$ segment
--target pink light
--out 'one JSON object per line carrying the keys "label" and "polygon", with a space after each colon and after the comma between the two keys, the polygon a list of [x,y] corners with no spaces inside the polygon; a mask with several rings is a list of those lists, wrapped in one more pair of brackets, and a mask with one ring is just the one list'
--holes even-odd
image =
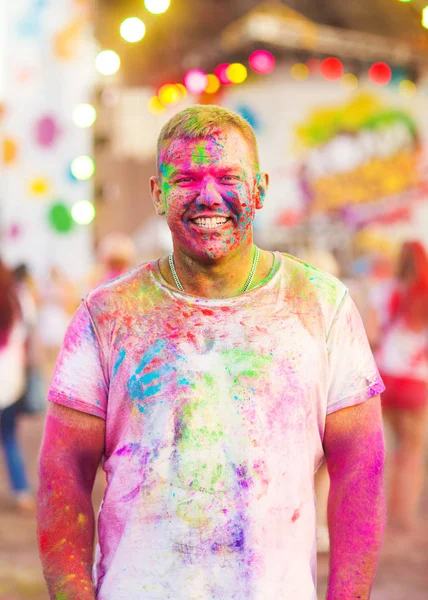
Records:
{"label": "pink light", "polygon": [[250,55],[249,60],[249,64],[252,70],[258,73],[263,74],[267,74],[273,71],[275,64],[275,57],[269,52],[265,50],[257,50]]}
{"label": "pink light", "polygon": [[184,77],[184,84],[188,92],[195,95],[203,93],[208,84],[208,79],[207,74],[203,71],[199,69],[192,69],[187,72]]}
{"label": "pink light", "polygon": [[227,70],[229,66],[229,63],[222,63],[215,68],[214,73],[218,78],[221,84],[224,85],[229,85],[232,83],[231,82],[227,76]]}

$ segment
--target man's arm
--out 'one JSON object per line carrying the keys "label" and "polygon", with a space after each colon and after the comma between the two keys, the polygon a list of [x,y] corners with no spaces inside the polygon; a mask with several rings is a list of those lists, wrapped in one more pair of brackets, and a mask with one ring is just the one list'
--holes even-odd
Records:
{"label": "man's arm", "polygon": [[327,416],[324,440],[324,447],[331,483],[328,506],[328,515],[331,545],[330,564],[330,573],[327,600],[369,600],[372,585],[383,540],[386,513],[385,508],[383,472],[385,453],[380,402],[381,397],[377,396],[356,406],[342,409]]}
{"label": "man's arm", "polygon": [[51,600],[96,600],[91,578],[95,524],[91,495],[97,469],[104,451],[105,439],[105,421],[100,418],[56,404],[50,403],[47,416],[39,468],[40,484],[38,495],[38,538],[42,565]]}

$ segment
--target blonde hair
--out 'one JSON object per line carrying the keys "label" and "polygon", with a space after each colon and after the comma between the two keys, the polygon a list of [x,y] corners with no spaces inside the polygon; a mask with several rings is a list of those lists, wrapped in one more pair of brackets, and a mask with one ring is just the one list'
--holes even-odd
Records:
{"label": "blonde hair", "polygon": [[157,146],[158,168],[159,166],[159,157],[162,149],[171,141],[177,139],[198,139],[210,136],[223,131],[229,128],[234,128],[242,134],[249,146],[255,162],[255,169],[259,170],[259,159],[257,141],[254,130],[248,122],[238,114],[222,107],[214,105],[194,105],[181,111],[172,117],[163,127],[159,135]]}

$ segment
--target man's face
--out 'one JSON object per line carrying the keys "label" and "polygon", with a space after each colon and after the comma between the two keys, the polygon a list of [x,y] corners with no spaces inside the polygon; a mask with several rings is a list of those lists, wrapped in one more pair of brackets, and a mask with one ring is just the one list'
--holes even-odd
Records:
{"label": "man's face", "polygon": [[232,128],[209,137],[195,140],[189,139],[176,139],[163,149],[159,158],[160,176],[151,180],[151,189],[156,208],[159,214],[166,214],[166,219],[172,234],[175,246],[196,259],[215,259],[222,258],[241,245],[252,228],[255,210],[261,208],[267,185],[267,175],[256,172],[253,155],[247,142],[238,130]]}

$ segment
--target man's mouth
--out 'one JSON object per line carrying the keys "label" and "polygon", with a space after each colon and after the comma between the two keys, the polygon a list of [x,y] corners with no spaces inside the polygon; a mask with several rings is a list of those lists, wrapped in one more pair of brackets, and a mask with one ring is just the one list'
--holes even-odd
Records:
{"label": "man's mouth", "polygon": [[230,219],[230,217],[220,216],[215,216],[211,217],[197,217],[189,220],[199,227],[205,229],[215,229],[227,223]]}

